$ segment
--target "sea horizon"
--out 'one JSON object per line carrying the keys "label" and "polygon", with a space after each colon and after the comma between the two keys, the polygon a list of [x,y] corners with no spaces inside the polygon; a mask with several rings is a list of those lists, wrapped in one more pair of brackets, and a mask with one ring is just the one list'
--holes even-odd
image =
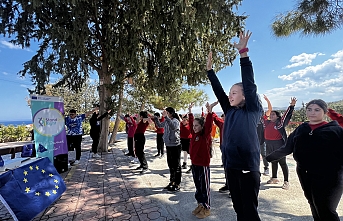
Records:
{"label": "sea horizon", "polygon": [[6,120],[0,120],[0,125],[8,126],[11,125],[15,126],[22,125],[27,125],[32,124],[32,120],[30,119],[28,120],[14,120],[10,121]]}

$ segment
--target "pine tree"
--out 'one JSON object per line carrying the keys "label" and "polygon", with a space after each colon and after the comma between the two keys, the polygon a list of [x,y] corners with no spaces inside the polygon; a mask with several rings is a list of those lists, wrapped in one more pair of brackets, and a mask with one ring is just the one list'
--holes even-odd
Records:
{"label": "pine tree", "polygon": [[[125,78],[139,78],[146,82],[149,88],[153,88],[153,92],[161,96],[168,94],[170,88],[179,80],[185,80],[191,87],[206,82],[205,66],[207,53],[211,48],[214,53],[215,69],[217,71],[228,65],[235,59],[236,53],[230,41],[243,27],[246,16],[237,15],[232,9],[240,4],[241,0],[141,0],[43,0],[2,0],[0,7],[0,33],[12,38],[12,43],[26,47],[30,47],[31,41],[38,41],[40,46],[36,53],[29,61],[25,62],[20,74],[24,76],[29,74],[36,85],[35,92],[41,94],[47,93],[44,86],[49,82],[50,74],[57,74],[62,75],[61,81],[56,85],[66,85],[77,92],[93,72],[97,74],[99,81],[100,112],[115,104],[120,103],[118,94],[123,93]],[[107,151],[107,138],[109,122],[102,123],[100,143],[101,150]]]}
{"label": "pine tree", "polygon": [[294,10],[278,15],[272,25],[272,28],[275,35],[279,37],[284,36],[288,36],[296,32],[300,32],[304,35],[320,35],[329,33],[337,29],[342,27],[343,21],[343,1],[339,0],[302,0],[297,3]]}

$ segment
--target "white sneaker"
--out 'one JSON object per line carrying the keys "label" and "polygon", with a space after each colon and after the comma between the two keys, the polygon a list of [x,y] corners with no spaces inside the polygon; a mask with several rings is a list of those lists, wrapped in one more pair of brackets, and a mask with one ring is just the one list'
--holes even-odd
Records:
{"label": "white sneaker", "polygon": [[73,163],[73,165],[77,165],[81,162],[78,160],[77,160]]}
{"label": "white sneaker", "polygon": [[100,155],[96,153],[97,154],[93,154],[92,157],[95,158],[101,158],[101,156]]}
{"label": "white sneaker", "polygon": [[265,169],[263,175],[268,176],[269,176],[269,169]]}
{"label": "white sneaker", "polygon": [[134,164],[140,163],[139,162],[137,158],[136,158],[135,158],[130,162]]}
{"label": "white sneaker", "polygon": [[287,190],[289,189],[290,185],[288,181],[285,181],[282,187],[282,189]]}

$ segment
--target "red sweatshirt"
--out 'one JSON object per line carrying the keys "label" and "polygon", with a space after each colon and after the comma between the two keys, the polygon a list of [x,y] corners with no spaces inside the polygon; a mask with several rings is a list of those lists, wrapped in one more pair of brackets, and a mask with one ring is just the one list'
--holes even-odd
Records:
{"label": "red sweatshirt", "polygon": [[192,130],[189,125],[190,124],[184,125],[181,121],[180,126],[180,138],[185,139],[190,139],[192,137],[191,130]]}
{"label": "red sweatshirt", "polygon": [[130,116],[131,122],[125,118],[124,119],[128,126],[128,137],[130,138],[134,137],[135,132],[137,127],[137,123],[136,122],[133,118],[134,117]]}
{"label": "red sweatshirt", "polygon": [[328,113],[327,114],[332,120],[336,120],[339,124],[339,125],[343,127],[343,116],[340,114],[336,112],[332,109],[328,109]]}
{"label": "red sweatshirt", "polygon": [[[164,134],[164,128],[163,127],[161,128],[158,127],[155,122],[154,122],[156,130],[155,132],[158,134]],[[161,119],[159,119],[160,122],[164,122],[165,120],[163,116],[162,115]]]}
{"label": "red sweatshirt", "polygon": [[[193,129],[191,131],[192,136],[190,146],[190,156],[192,163],[193,164],[199,166],[209,166],[210,162],[210,149],[212,140],[211,139],[211,135],[213,119],[212,113],[208,113],[206,119],[204,127],[202,131],[198,133],[195,133]],[[189,117],[189,128],[193,128],[194,116],[190,112]]]}
{"label": "red sweatshirt", "polygon": [[135,134],[144,134],[146,130],[149,125],[149,124],[148,120],[146,123],[143,123],[143,120],[140,120],[137,126],[137,128]]}
{"label": "red sweatshirt", "polygon": [[220,146],[222,143],[222,135],[223,131],[224,121],[222,118],[217,116],[216,113],[212,112],[213,118],[214,123],[218,126],[220,133]]}

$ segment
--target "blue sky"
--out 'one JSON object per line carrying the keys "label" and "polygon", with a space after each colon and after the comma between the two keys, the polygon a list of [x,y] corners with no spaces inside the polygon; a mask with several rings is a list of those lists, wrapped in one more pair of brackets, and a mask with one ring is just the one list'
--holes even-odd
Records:
{"label": "blue sky", "polygon": [[[306,103],[312,99],[320,98],[328,102],[343,99],[343,30],[337,30],[329,35],[313,37],[306,37],[296,34],[286,38],[276,38],[272,33],[271,24],[276,14],[292,9],[296,1],[266,0],[244,0],[242,6],[237,10],[250,16],[246,22],[246,29],[253,31],[249,44],[249,55],[253,63],[256,83],[258,87],[258,93],[267,95],[275,108],[288,106],[291,97],[295,96],[298,100],[297,106],[300,106],[302,101]],[[26,88],[33,87],[29,77],[21,78],[16,74],[23,68],[22,64],[33,56],[37,48],[23,49],[8,43],[8,39],[0,36],[0,91],[2,95],[0,99],[2,106],[0,113],[0,121],[24,120],[31,119],[31,113],[25,99],[29,95]],[[217,74],[225,90],[228,91],[233,84],[241,81],[239,59],[235,59],[234,65],[222,70]],[[216,100],[210,85],[200,86],[208,94],[210,103]],[[217,106],[214,110],[220,113],[221,107]],[[198,112],[200,108],[194,108],[194,112]]]}

